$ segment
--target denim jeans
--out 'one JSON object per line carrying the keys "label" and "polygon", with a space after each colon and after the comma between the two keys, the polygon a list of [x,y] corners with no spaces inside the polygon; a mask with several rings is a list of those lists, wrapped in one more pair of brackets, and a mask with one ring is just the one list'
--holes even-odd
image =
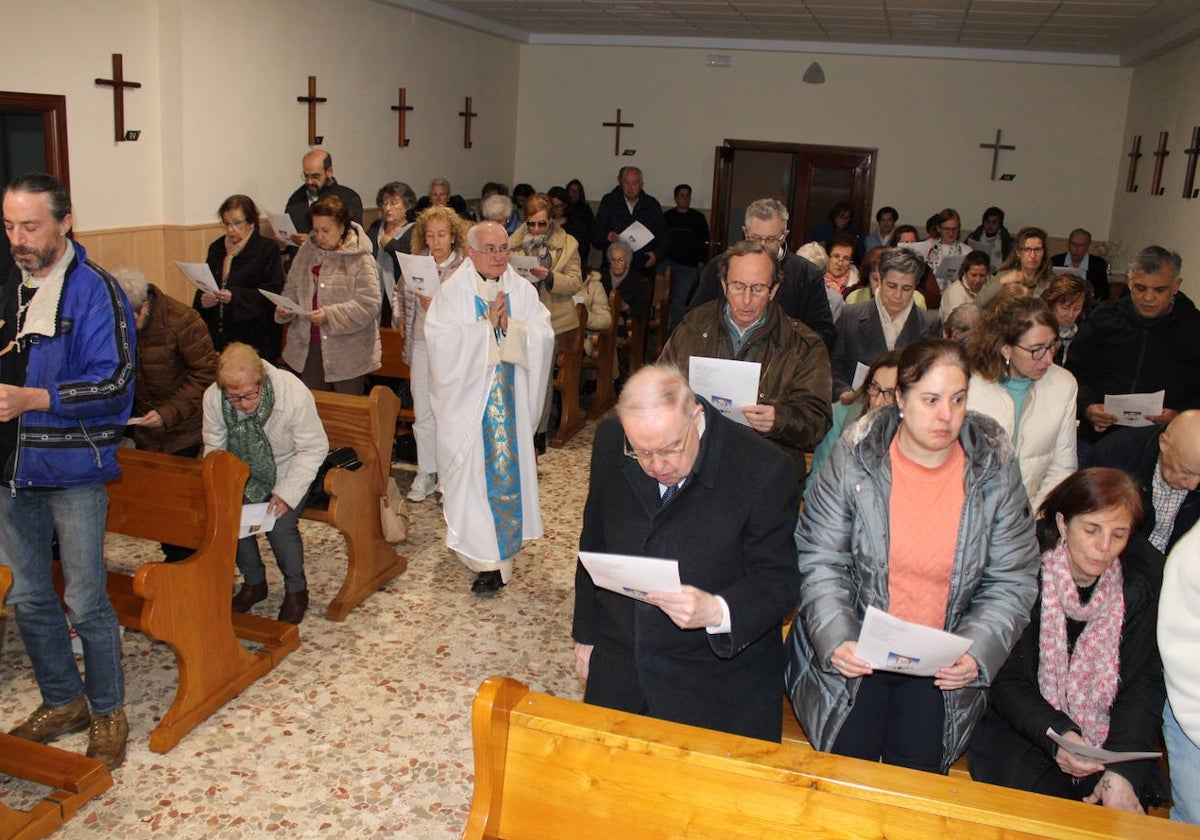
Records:
{"label": "denim jeans", "polygon": [[[51,490],[0,490],[0,563],[12,567],[14,582],[10,601],[46,707],[66,706],[85,692],[94,714],[104,715],[122,706],[125,697],[118,621],[106,589],[107,577],[103,554],[108,499],[104,483],[81,487]],[[82,643],[86,679],[81,678],[70,645],[67,623],[52,581],[52,538],[57,532],[60,558],[65,585],[65,599],[70,619]]]}
{"label": "denim jeans", "polygon": [[[303,546],[298,527],[298,521],[308,498],[307,492],[299,504],[277,519],[273,528],[266,536],[276,557],[277,563],[285,581],[285,592],[306,591],[307,585],[303,564]],[[257,584],[265,582],[266,576],[256,537],[252,536],[238,540],[236,551],[236,564],[246,584]]]}
{"label": "denim jeans", "polygon": [[1173,804],[1170,814],[1172,820],[1200,825],[1200,745],[1191,740],[1183,730],[1174,716],[1168,700],[1163,711],[1163,732],[1170,768],[1171,796]]}

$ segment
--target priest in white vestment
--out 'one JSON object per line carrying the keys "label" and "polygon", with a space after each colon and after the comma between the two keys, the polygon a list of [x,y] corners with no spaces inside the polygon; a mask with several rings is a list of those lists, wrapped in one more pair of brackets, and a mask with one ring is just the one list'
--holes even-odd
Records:
{"label": "priest in white vestment", "polygon": [[426,315],[425,338],[429,352],[430,398],[437,425],[436,442],[444,515],[447,523],[446,544],[477,576],[471,591],[481,595],[494,593],[511,579],[513,557],[521,550],[523,541],[542,537],[533,434],[542,409],[555,340],[548,311],[539,300],[536,288],[508,266],[508,237],[503,227],[491,221],[476,224],[467,235],[469,257],[438,290]]}

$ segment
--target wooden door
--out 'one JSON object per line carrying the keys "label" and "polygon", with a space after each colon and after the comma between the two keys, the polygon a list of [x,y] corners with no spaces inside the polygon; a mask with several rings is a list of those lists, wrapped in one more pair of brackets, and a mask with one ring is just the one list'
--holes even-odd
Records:
{"label": "wooden door", "polygon": [[0,184],[5,184],[18,175],[33,171],[44,171],[56,176],[70,189],[68,157],[65,96],[20,93],[0,91]]}
{"label": "wooden door", "polygon": [[713,257],[740,239],[745,206],[755,198],[777,198],[787,207],[790,215],[788,248],[793,250],[808,241],[810,229],[825,221],[830,207],[839,200],[849,201],[852,209],[852,224],[866,233],[870,228],[877,150],[873,149],[726,139],[716,150],[712,207],[710,224]]}

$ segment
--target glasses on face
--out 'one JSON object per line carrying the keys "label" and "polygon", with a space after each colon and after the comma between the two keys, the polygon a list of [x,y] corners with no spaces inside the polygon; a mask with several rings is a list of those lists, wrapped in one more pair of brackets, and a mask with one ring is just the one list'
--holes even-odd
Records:
{"label": "glasses on face", "polygon": [[1026,347],[1019,345],[1015,346],[1030,354],[1033,360],[1038,361],[1042,360],[1048,353],[1054,354],[1061,345],[1061,340],[1057,339],[1048,344],[1041,344],[1030,347]]}
{"label": "glasses on face", "polygon": [[851,256],[842,254],[835,254],[830,256],[830,262],[846,263],[851,261]]}
{"label": "glasses on face", "polygon": [[240,219],[238,220],[232,220],[222,221],[223,226],[228,229],[237,229],[246,225],[246,219]]}
{"label": "glasses on face", "polygon": [[895,403],[896,388],[886,389],[879,386],[873,379],[866,387],[868,395],[872,398],[877,398],[882,396],[887,402]]}
{"label": "glasses on face", "polygon": [[232,394],[226,393],[225,398],[231,403],[243,404],[253,401],[261,395],[262,385],[252,391],[241,394]]}
{"label": "glasses on face", "polygon": [[383,208],[392,208],[401,207],[403,203],[401,199],[393,199],[385,198],[380,206]]}
{"label": "glasses on face", "polygon": [[689,418],[687,425],[680,442],[677,446],[660,450],[637,450],[632,447],[626,435],[624,439],[624,455],[628,458],[635,460],[642,464],[650,463],[655,457],[665,460],[672,460],[682,455],[686,448],[694,425],[694,420]]}
{"label": "glasses on face", "polygon": [[532,229],[539,229],[548,228],[551,223],[547,220],[538,221],[536,220],[527,220],[526,225]]}
{"label": "glasses on face", "polygon": [[472,250],[486,255],[490,257],[500,255],[507,255],[510,251],[508,244],[503,244],[499,246],[489,244],[481,248],[472,248]]}
{"label": "glasses on face", "polygon": [[750,235],[746,235],[746,241],[763,245],[779,246],[785,239],[786,234],[781,234],[772,236]]}
{"label": "glasses on face", "polygon": [[754,298],[763,297],[768,293],[771,287],[766,284],[754,284],[750,285],[737,281],[726,281],[726,285],[727,289],[737,295],[742,295],[749,291]]}
{"label": "glasses on face", "polygon": [[1018,248],[1018,252],[1029,254],[1039,254],[1044,253],[1045,249],[1046,248],[1038,246],[1040,247],[1024,247]]}

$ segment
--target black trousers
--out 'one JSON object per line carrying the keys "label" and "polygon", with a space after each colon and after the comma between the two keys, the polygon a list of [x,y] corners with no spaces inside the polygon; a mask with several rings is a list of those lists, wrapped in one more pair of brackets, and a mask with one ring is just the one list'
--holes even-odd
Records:
{"label": "black trousers", "polygon": [[941,772],[945,710],[943,692],[935,686],[932,677],[920,677],[890,672],[878,671],[863,678],[850,714],[835,739],[831,753],[937,773]]}

